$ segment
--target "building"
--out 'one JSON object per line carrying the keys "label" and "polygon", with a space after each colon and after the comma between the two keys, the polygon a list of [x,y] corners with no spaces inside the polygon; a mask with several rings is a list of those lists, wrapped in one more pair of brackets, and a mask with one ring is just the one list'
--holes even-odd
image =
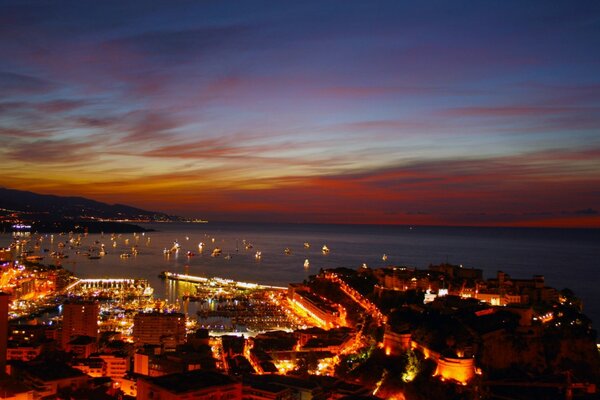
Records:
{"label": "building", "polygon": [[137,385],[137,399],[149,399],[172,400],[184,399],[205,400],[242,400],[242,383],[234,380],[228,376],[220,373],[200,370],[195,370],[189,372],[172,374],[151,378],[139,378]]}
{"label": "building", "polygon": [[0,377],[0,400],[34,400],[36,397],[33,389],[9,376],[5,375]]}
{"label": "building", "polygon": [[398,356],[411,349],[411,335],[410,331],[406,330],[399,332],[397,332],[392,328],[388,325],[386,325],[383,340],[383,347],[386,355]]}
{"label": "building", "polygon": [[303,400],[323,399],[327,398],[324,389],[316,382],[306,379],[284,375],[248,375],[244,377],[244,386],[254,386],[267,383],[271,385],[275,385],[286,388],[291,389],[294,395],[294,399]]}
{"label": "building", "polygon": [[0,291],[0,377],[6,373],[7,347],[8,335],[8,313],[9,295]]}
{"label": "building", "polygon": [[85,358],[90,357],[91,354],[97,352],[98,348],[96,339],[92,337],[88,336],[76,336],[69,341],[64,348],[66,352],[71,352],[77,358]]}
{"label": "building", "polygon": [[133,336],[136,347],[138,347],[149,344],[162,346],[166,350],[173,350],[179,345],[185,343],[185,315],[180,313],[165,313],[153,312],[151,313],[139,313],[134,318]]}
{"label": "building", "polygon": [[299,308],[320,324],[321,326],[331,328],[345,325],[345,310],[339,305],[333,303],[311,292],[307,286],[296,284],[290,284],[288,288],[287,296],[290,302]]}
{"label": "building", "polygon": [[10,262],[14,259],[13,258],[12,252],[10,248],[0,248],[0,263]]}
{"label": "building", "polygon": [[87,336],[97,340],[99,336],[98,329],[99,306],[98,302],[81,301],[66,302],[63,306],[63,319],[62,324],[61,347],[66,350],[69,343],[75,336]]}
{"label": "building", "polygon": [[130,365],[130,358],[125,354],[100,354],[99,358],[103,360],[105,364],[105,372],[104,376],[107,376],[114,379],[119,379],[126,375],[129,369]]}
{"label": "building", "polygon": [[243,388],[243,400],[295,400],[296,398],[293,390],[280,385],[274,384],[268,382],[250,381],[244,381]]}
{"label": "building", "polygon": [[61,389],[75,390],[87,388],[91,378],[80,370],[61,363],[53,363],[31,362],[26,363],[20,362],[15,362],[11,364],[11,375],[28,386],[33,388],[37,394],[36,398],[54,398]]}
{"label": "building", "polygon": [[34,359],[40,355],[44,347],[41,343],[21,344],[12,342],[7,349],[7,360],[14,360],[29,361]]}

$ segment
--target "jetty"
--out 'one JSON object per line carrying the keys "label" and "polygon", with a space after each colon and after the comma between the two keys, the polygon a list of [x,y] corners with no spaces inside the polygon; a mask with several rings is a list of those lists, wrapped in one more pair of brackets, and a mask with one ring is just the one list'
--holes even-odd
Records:
{"label": "jetty", "polygon": [[238,288],[249,289],[257,289],[280,290],[287,290],[287,287],[265,285],[238,281],[217,277],[208,278],[186,274],[181,274],[167,271],[163,271],[159,276],[164,279],[194,283],[211,284],[211,283],[223,286],[234,286]]}

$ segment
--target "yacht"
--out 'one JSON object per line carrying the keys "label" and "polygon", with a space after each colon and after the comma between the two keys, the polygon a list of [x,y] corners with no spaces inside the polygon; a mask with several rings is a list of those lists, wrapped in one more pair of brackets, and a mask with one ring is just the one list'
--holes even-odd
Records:
{"label": "yacht", "polygon": [[215,247],[211,255],[214,257],[221,255],[222,251],[219,247]]}
{"label": "yacht", "polygon": [[255,255],[255,258],[258,260],[260,260],[262,256],[262,255],[261,251],[257,251]]}
{"label": "yacht", "polygon": [[323,245],[322,249],[322,253],[324,254],[328,254],[330,252],[329,248],[325,245]]}
{"label": "yacht", "polygon": [[284,250],[284,254],[287,255],[291,255],[292,252],[291,251],[289,248],[285,248]]}
{"label": "yacht", "polygon": [[308,248],[306,249],[310,248],[310,243],[306,242],[304,242],[304,248]]}
{"label": "yacht", "polygon": [[387,254],[383,254],[382,259],[383,261],[387,261],[388,259],[388,258]]}
{"label": "yacht", "polygon": [[310,267],[310,264],[308,259],[305,259],[304,264],[304,268],[307,269]]}

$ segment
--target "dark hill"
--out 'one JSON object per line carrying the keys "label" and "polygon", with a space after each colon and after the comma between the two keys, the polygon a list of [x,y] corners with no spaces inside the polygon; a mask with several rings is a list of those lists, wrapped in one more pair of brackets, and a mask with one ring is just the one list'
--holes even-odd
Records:
{"label": "dark hill", "polygon": [[46,195],[25,191],[16,190],[4,188],[0,188],[0,208],[30,214],[45,214],[61,218],[77,219],[82,218],[122,219],[139,220],[166,221],[181,220],[181,218],[168,215],[164,213],[152,211],[148,211],[126,205],[118,204],[112,205],[80,197],[67,197],[52,195]]}

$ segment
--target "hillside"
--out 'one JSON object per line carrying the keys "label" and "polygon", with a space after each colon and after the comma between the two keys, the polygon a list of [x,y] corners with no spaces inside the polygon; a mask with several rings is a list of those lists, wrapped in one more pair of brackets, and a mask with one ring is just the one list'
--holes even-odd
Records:
{"label": "hillside", "polygon": [[39,194],[32,192],[4,188],[0,188],[0,221],[3,230],[8,230],[16,223],[23,223],[32,225],[32,230],[41,232],[80,231],[94,232],[99,231],[111,231],[120,232],[139,231],[144,230],[137,226],[120,222],[125,220],[138,222],[165,221],[181,221],[183,218],[166,214],[161,212],[149,211],[121,204],[109,204],[81,197],[69,197]]}

